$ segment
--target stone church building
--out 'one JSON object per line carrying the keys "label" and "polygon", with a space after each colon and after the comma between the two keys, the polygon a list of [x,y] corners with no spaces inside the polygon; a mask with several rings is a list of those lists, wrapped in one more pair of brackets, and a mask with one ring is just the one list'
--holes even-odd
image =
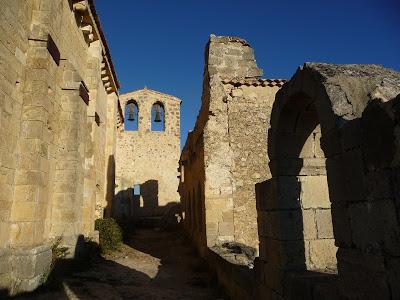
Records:
{"label": "stone church building", "polygon": [[116,218],[126,218],[136,222],[143,218],[157,218],[162,216],[179,203],[178,184],[178,164],[180,152],[180,110],[181,100],[175,97],[146,88],[120,95],[120,98],[124,120],[124,128],[118,132],[116,142],[116,194],[113,208]]}
{"label": "stone church building", "polygon": [[118,96],[119,85],[109,50],[92,1],[39,0],[1,1],[0,10],[0,216],[0,287],[10,288],[11,293],[33,290],[41,283],[51,264],[53,240],[62,236],[62,245],[68,247],[70,257],[79,256],[79,242],[85,236],[95,240],[99,237],[94,227],[94,220],[109,214],[114,192],[114,165],[116,132],[121,120]]}
{"label": "stone church building", "polygon": [[[0,295],[33,291],[44,282],[52,264],[52,247],[59,238],[70,253],[67,258],[82,258],[84,240],[97,241],[99,233],[95,229],[95,219],[109,217],[133,221],[162,220],[166,216],[177,217],[183,230],[179,235],[189,237],[182,243],[194,245],[201,259],[201,268],[193,263],[193,269],[208,270],[231,299],[389,299],[400,299],[400,73],[379,65],[303,63],[290,79],[261,78],[263,72],[257,65],[252,47],[243,38],[211,35],[206,46],[201,108],[193,128],[180,154],[180,116],[181,99],[146,88],[119,95],[119,84],[109,49],[92,0],[0,0]],[[176,276],[160,270],[171,262],[160,255],[155,259],[160,277]],[[133,264],[123,274],[139,273]],[[147,286],[154,279],[143,275]],[[167,250],[176,256],[174,246]]]}

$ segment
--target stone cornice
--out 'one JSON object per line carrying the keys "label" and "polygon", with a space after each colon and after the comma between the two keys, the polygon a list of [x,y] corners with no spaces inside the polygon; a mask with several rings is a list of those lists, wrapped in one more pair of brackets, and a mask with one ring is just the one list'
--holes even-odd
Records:
{"label": "stone cornice", "polygon": [[150,94],[156,96],[162,97],[170,100],[182,102],[182,100],[174,96],[160,92],[145,87],[145,88],[122,94],[120,94],[120,97],[121,101],[130,100],[128,99],[133,98],[139,94]]}

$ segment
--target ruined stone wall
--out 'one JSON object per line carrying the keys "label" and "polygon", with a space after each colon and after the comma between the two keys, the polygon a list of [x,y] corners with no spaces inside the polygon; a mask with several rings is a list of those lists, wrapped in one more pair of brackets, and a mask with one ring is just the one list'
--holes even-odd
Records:
{"label": "ruined stone wall", "polygon": [[283,81],[278,80],[260,81],[252,82],[248,80],[244,83],[233,81],[224,85],[225,91],[229,95],[227,104],[228,116],[229,138],[230,146],[233,152],[233,165],[231,170],[233,181],[233,205],[234,235],[235,241],[253,247],[258,248],[258,239],[256,211],[255,192],[254,184],[270,177],[269,167],[264,164],[268,161],[266,139],[270,114],[275,94],[278,90]]}
{"label": "ruined stone wall", "polygon": [[[181,157],[181,163],[192,160],[193,153],[205,153],[202,162],[205,176],[204,189],[204,219],[206,230],[207,246],[212,247],[228,241],[234,241],[258,250],[257,217],[254,184],[269,178],[266,140],[270,113],[276,91],[284,82],[280,80],[265,80],[257,78],[263,73],[255,63],[253,51],[246,41],[238,38],[211,36],[206,51],[206,62],[203,89],[202,107],[192,135],[201,137],[202,142],[194,144],[189,143],[185,146],[187,158]],[[190,202],[188,192],[196,187],[189,182],[181,183],[181,197],[187,199],[182,201]],[[196,177],[199,168],[194,166],[189,169],[185,166],[185,178]],[[194,215],[201,214],[197,210],[201,205],[193,205]],[[185,215],[189,223],[191,214],[187,210]],[[204,145],[204,149],[198,145]]]}
{"label": "ruined stone wall", "polygon": [[190,132],[184,148],[181,155],[179,168],[180,172],[179,194],[181,195],[182,215],[184,221],[183,224],[186,231],[190,236],[201,256],[206,256],[207,246],[206,231],[204,197],[205,197],[204,190],[205,178],[203,135],[194,135],[194,132]]}
{"label": "ruined stone wall", "polygon": [[[121,95],[122,110],[126,120],[125,107],[128,101],[135,100],[138,106],[138,131],[121,130],[117,133],[116,164],[116,182],[118,186],[116,190],[118,204],[115,204],[115,214],[119,216],[135,217],[161,216],[170,205],[179,202],[178,185],[178,165],[180,149],[180,105],[181,101],[177,98],[145,88],[134,92]],[[165,131],[151,131],[151,107],[158,101],[163,104],[165,113]],[[136,184],[140,184],[140,197],[133,197],[132,187]]]}
{"label": "ruined stone wall", "polygon": [[334,65],[318,63],[306,63],[278,93],[271,113],[271,128],[268,135],[270,166],[273,177],[257,186],[257,200],[259,215],[260,249],[259,279],[260,283],[260,298],[311,299],[323,299],[329,297],[336,299],[397,299],[400,294],[398,286],[399,275],[398,252],[400,244],[400,225],[397,205],[398,191],[398,142],[397,124],[400,87],[400,73],[374,65]]}
{"label": "ruined stone wall", "polygon": [[[0,51],[0,76],[5,77],[0,81],[1,119],[1,137],[2,161],[0,166],[2,177],[0,189],[1,200],[0,211],[0,286],[11,289],[12,293],[33,289],[40,283],[51,261],[51,240],[59,235],[63,237],[63,244],[70,247],[70,255],[74,257],[78,235],[94,235],[94,216],[88,212],[89,207],[95,207],[95,202],[84,203],[85,154],[90,134],[86,124],[95,122],[88,109],[88,99],[97,102],[99,114],[106,116],[107,94],[115,92],[118,87],[101,30],[91,2],[81,1],[74,4],[65,0],[43,0],[39,1],[6,1],[0,7],[1,20]],[[97,62],[92,62],[91,44],[100,40]],[[99,166],[104,169],[105,150],[98,150]],[[103,133],[96,137],[100,149],[107,136]],[[110,78],[104,82],[101,74],[102,68]],[[100,132],[106,132],[99,122]],[[89,217],[92,221],[84,225]],[[102,186],[106,185],[102,176]]]}

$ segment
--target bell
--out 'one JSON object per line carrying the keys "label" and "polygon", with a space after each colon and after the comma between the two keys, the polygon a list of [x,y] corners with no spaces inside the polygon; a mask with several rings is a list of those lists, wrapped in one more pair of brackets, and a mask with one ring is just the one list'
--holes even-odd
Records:
{"label": "bell", "polygon": [[128,119],[129,121],[133,121],[135,120],[135,116],[134,109],[133,105],[129,105],[128,110],[129,110],[128,113]]}
{"label": "bell", "polygon": [[155,122],[159,123],[160,121],[161,123],[160,105],[158,104],[156,104],[155,108],[156,110],[154,121]]}

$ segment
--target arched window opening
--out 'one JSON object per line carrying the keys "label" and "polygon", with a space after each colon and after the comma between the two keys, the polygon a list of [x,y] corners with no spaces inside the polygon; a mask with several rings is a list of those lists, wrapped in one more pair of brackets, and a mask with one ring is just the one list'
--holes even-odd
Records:
{"label": "arched window opening", "polygon": [[138,126],[139,112],[137,103],[133,100],[131,100],[126,103],[125,110],[125,119],[124,123],[125,131],[136,131],[138,130]]}
{"label": "arched window opening", "polygon": [[[292,96],[280,112],[278,123],[274,130],[274,138],[271,142],[271,169],[275,181],[286,188],[285,192],[281,194],[279,206],[282,216],[281,223],[286,232],[276,230],[275,237],[289,241],[301,250],[302,254],[292,260],[288,267],[294,269],[303,268],[314,271],[331,273],[336,271],[336,247],[333,232],[330,197],[327,178],[325,155],[321,148],[321,130],[319,116],[313,99],[302,93]],[[271,221],[276,213],[276,207],[271,213],[268,221]],[[292,248],[288,247],[285,251],[288,256]]]}
{"label": "arched window opening", "polygon": [[165,111],[164,106],[161,102],[157,102],[153,104],[151,112],[151,130],[154,131],[164,131],[165,129]]}

